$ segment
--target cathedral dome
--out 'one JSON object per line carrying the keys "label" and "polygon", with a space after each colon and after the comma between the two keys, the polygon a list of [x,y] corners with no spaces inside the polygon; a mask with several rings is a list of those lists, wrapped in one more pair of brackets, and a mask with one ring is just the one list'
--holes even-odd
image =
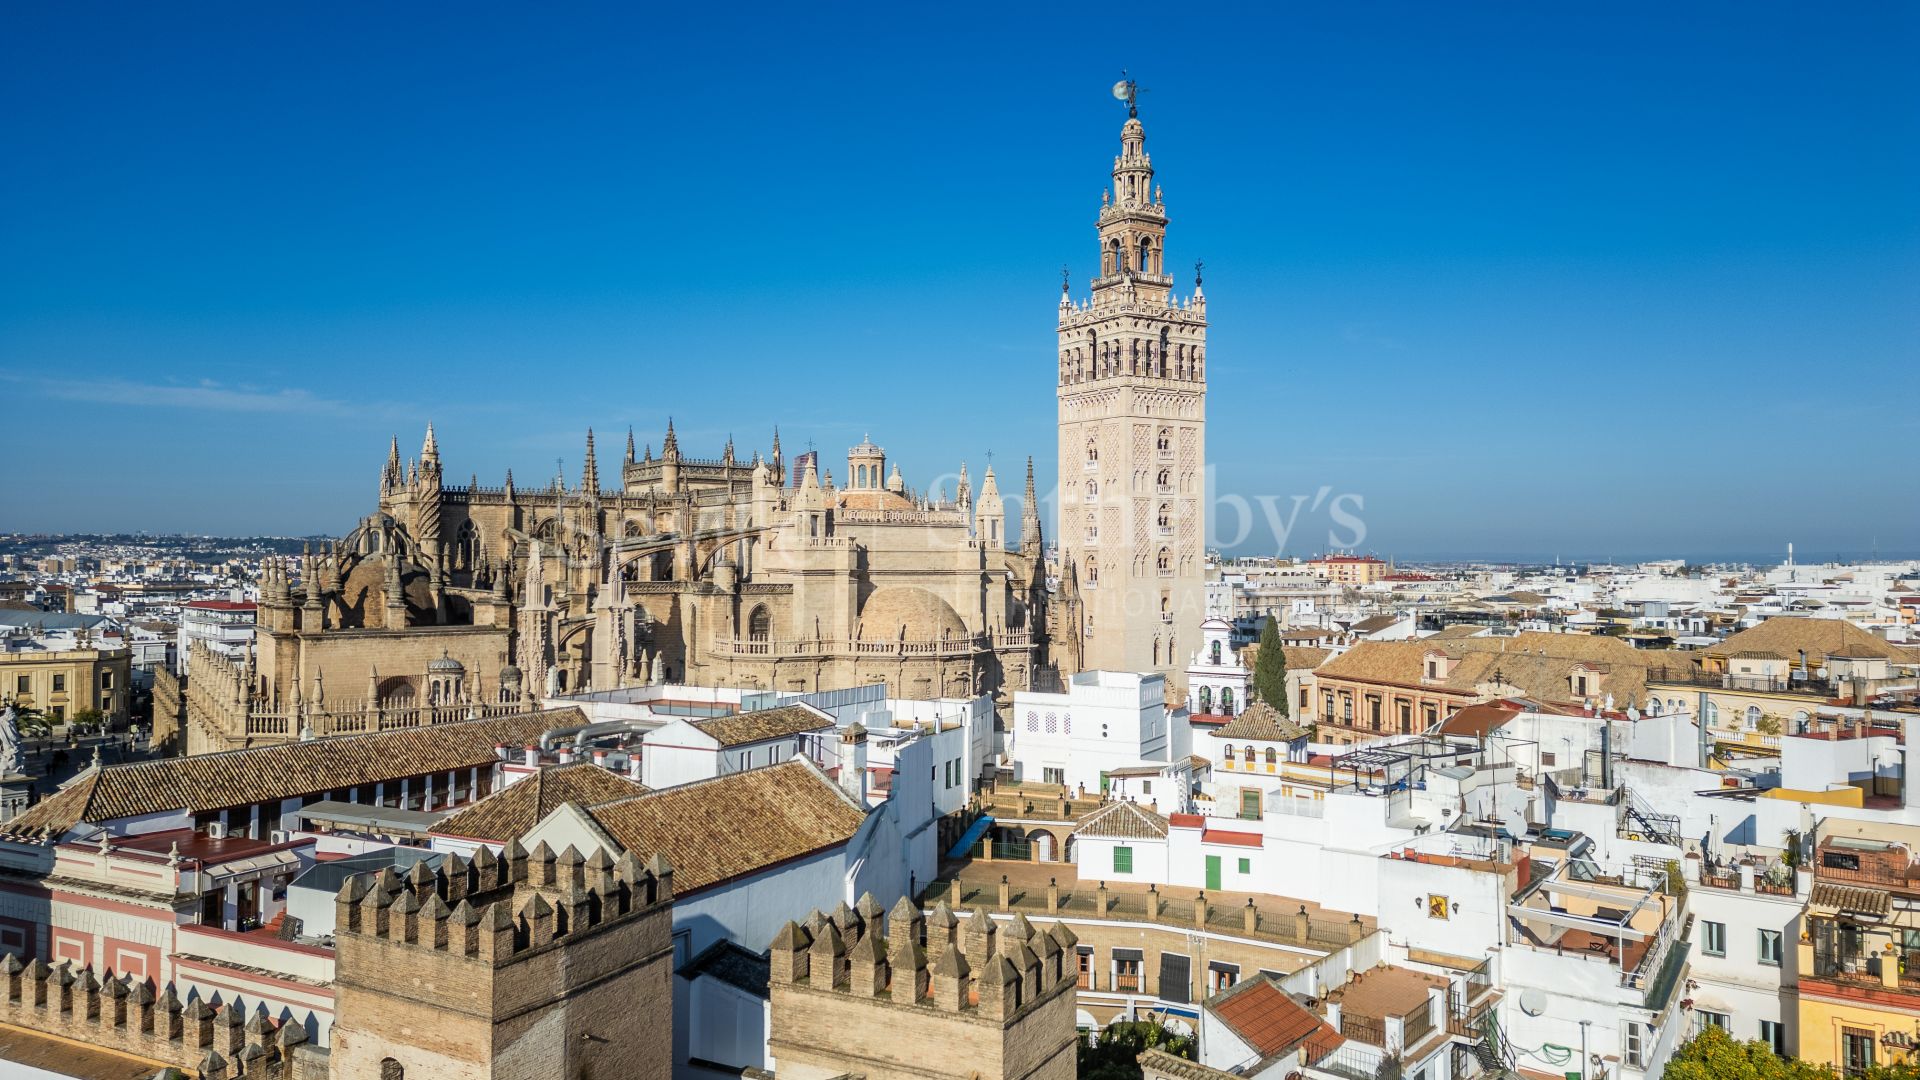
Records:
{"label": "cathedral dome", "polygon": [[837,501],[836,506],[842,509],[887,511],[896,510],[911,510],[915,508],[913,502],[900,493],[886,490],[850,490],[843,493]]}
{"label": "cathedral dome", "polygon": [[925,589],[912,586],[885,586],[874,591],[861,607],[857,636],[866,641],[930,640],[966,637],[971,633],[952,606]]}
{"label": "cathedral dome", "polygon": [[[386,628],[386,561],[394,556],[389,552],[359,559],[345,575],[339,599],[343,611],[343,625],[347,627]],[[402,593],[409,616],[409,624],[429,623],[433,621],[435,607],[430,578],[426,571],[403,561],[401,568]]]}
{"label": "cathedral dome", "polygon": [[429,662],[427,668],[429,672],[439,674],[459,674],[464,673],[464,665],[459,661],[450,657],[444,649],[442,656]]}

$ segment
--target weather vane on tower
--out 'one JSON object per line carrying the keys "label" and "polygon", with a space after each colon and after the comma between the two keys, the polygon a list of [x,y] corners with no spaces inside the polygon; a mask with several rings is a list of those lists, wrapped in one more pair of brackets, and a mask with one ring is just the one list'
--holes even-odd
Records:
{"label": "weather vane on tower", "polygon": [[1115,99],[1126,103],[1130,118],[1137,118],[1137,97],[1139,90],[1137,83],[1129,78],[1127,70],[1123,69],[1122,74],[1123,78],[1112,86],[1112,93]]}

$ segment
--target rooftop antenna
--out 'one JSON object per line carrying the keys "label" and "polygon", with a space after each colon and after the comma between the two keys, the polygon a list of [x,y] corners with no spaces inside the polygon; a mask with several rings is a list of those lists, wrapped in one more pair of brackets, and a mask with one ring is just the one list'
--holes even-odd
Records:
{"label": "rooftop antenna", "polygon": [[1114,84],[1112,88],[1112,93],[1115,99],[1123,102],[1127,105],[1130,118],[1137,118],[1137,97],[1139,90],[1137,83],[1129,78],[1127,70],[1123,68],[1122,79]]}

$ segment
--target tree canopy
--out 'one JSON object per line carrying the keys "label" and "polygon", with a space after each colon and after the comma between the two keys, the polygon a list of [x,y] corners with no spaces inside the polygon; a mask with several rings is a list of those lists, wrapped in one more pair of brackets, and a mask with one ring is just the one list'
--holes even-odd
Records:
{"label": "tree canopy", "polygon": [[1275,618],[1269,614],[1262,629],[1253,672],[1253,696],[1274,708],[1283,718],[1290,715],[1286,690],[1286,677],[1285,656]]}
{"label": "tree canopy", "polygon": [[[1838,1080],[1839,1074],[1830,1066],[1781,1057],[1767,1044],[1758,1040],[1738,1041],[1718,1027],[1708,1026],[1676,1050],[1662,1074],[1662,1080]],[[1920,1065],[1880,1065],[1853,1075],[1860,1080],[1920,1080]]]}
{"label": "tree canopy", "polygon": [[1137,1058],[1147,1049],[1156,1048],[1190,1060],[1196,1059],[1197,1049],[1193,1038],[1151,1021],[1121,1021],[1110,1025],[1091,1041],[1083,1039],[1078,1046],[1077,1073],[1079,1080],[1140,1080],[1143,1074]]}

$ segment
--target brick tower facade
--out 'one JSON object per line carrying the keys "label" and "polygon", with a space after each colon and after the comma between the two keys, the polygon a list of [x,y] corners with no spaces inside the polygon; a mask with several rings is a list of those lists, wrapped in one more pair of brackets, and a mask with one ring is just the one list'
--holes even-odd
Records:
{"label": "brick tower facade", "polygon": [[790,922],[778,932],[770,950],[771,1037],[768,1044],[779,1080],[823,1080],[853,1074],[876,1080],[1071,1080],[1076,1072],[1076,938],[1063,923],[1041,931],[1021,917],[1002,927],[980,910],[964,928],[943,907],[932,924],[904,897],[887,916],[866,897],[857,911],[842,905],[830,917],[815,911],[804,926]]}
{"label": "brick tower facade", "polygon": [[1058,400],[1061,569],[1078,588],[1082,667],[1163,673],[1171,686],[1184,687],[1185,658],[1199,645],[1203,614],[1206,308],[1196,265],[1195,292],[1185,300],[1175,295],[1165,259],[1166,213],[1128,85],[1129,115],[1097,224],[1101,260],[1089,300],[1075,302],[1063,280],[1058,326]]}
{"label": "brick tower facade", "polygon": [[672,1070],[671,1009],[672,871],[657,859],[644,867],[630,852],[612,860],[603,849],[586,859],[572,848],[557,856],[543,843],[529,853],[513,842],[499,859],[484,848],[470,861],[451,855],[434,871],[419,862],[405,878],[390,869],[348,879],[336,899],[337,1021],[332,1030],[331,1077],[432,1077],[438,1080],[504,1080],[531,1076],[616,1080],[670,1080]]}

